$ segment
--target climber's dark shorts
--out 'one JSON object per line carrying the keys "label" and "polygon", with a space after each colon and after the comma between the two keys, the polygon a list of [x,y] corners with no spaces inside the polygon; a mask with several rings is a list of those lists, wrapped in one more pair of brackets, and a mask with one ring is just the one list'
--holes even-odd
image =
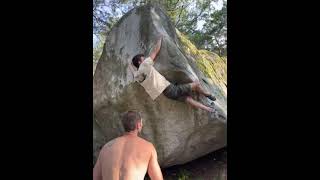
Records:
{"label": "climber's dark shorts", "polygon": [[175,84],[170,84],[163,92],[164,95],[169,98],[174,100],[185,101],[188,95],[189,97],[192,91],[192,88],[190,84],[181,84],[173,85]]}

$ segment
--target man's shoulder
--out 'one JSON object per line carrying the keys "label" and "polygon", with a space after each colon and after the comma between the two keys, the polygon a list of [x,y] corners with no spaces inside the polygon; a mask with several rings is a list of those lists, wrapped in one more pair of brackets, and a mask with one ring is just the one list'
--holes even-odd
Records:
{"label": "man's shoulder", "polygon": [[145,62],[147,60],[153,61],[153,59],[149,56],[145,58]]}
{"label": "man's shoulder", "polygon": [[116,142],[120,139],[119,138],[120,137],[115,138],[107,142],[103,147],[103,149],[109,148],[110,147]]}
{"label": "man's shoulder", "polygon": [[141,65],[143,64],[146,65],[153,65],[154,63],[153,59],[150,57],[149,57],[145,58],[145,59]]}
{"label": "man's shoulder", "polygon": [[152,148],[153,146],[154,145],[150,142],[140,137],[138,137],[139,141],[145,146],[149,148]]}

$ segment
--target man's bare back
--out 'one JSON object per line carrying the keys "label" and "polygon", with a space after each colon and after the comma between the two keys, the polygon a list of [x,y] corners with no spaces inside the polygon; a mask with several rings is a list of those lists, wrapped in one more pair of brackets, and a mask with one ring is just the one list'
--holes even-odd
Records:
{"label": "man's bare back", "polygon": [[154,148],[152,144],[148,142],[137,136],[131,135],[125,135],[111,141],[104,146],[101,151],[98,159],[99,163],[101,169],[103,169],[102,174],[103,180],[143,180],[146,173],[148,169],[148,164],[152,154]]}
{"label": "man's bare back", "polygon": [[127,133],[126,135],[117,138],[109,142],[101,149],[98,160],[94,169],[94,180],[143,180],[145,176],[147,171],[152,180],[162,180],[162,174],[157,159],[157,154],[154,146],[150,143],[134,134]]}

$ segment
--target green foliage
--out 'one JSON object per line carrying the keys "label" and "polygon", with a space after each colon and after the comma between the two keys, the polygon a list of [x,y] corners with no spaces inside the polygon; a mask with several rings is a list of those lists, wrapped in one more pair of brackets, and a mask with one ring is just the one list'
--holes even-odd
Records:
{"label": "green foliage", "polygon": [[182,47],[185,53],[192,57],[196,60],[197,65],[207,78],[208,78],[213,82],[209,82],[209,83],[213,83],[221,87],[222,90],[226,92],[227,78],[227,58],[225,57],[221,58],[216,54],[212,52],[205,50],[198,50],[191,42],[187,37],[177,30],[176,31],[176,32],[180,41],[182,45]]}
{"label": "green foliage", "polygon": [[191,173],[184,169],[180,169],[177,175],[178,175],[178,180],[189,180],[191,175]]}
{"label": "green foliage", "polygon": [[225,0],[223,6],[221,10],[215,11],[210,15],[208,19],[206,19],[206,22],[203,29],[203,36],[207,38],[205,38],[200,40],[205,41],[209,45],[205,47],[208,51],[209,50],[217,52],[220,56],[226,56],[227,54],[227,3]]}

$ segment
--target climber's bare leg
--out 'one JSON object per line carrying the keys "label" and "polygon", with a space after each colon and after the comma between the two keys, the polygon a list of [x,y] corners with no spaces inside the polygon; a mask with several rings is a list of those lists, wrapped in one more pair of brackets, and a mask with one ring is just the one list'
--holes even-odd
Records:
{"label": "climber's bare leg", "polygon": [[199,102],[194,100],[191,96],[187,96],[185,100],[185,102],[186,102],[192,106],[196,108],[198,108],[211,112],[215,111],[213,109],[204,105]]}
{"label": "climber's bare leg", "polygon": [[215,97],[208,92],[205,91],[201,86],[199,82],[200,81],[196,81],[192,83],[190,83],[192,91],[195,91],[201,94],[202,94],[213,101],[217,100],[216,99]]}
{"label": "climber's bare leg", "polygon": [[208,96],[211,94],[207,92],[203,89],[198,81],[194,81],[196,82],[190,83],[192,90],[193,91],[197,92],[206,96]]}

